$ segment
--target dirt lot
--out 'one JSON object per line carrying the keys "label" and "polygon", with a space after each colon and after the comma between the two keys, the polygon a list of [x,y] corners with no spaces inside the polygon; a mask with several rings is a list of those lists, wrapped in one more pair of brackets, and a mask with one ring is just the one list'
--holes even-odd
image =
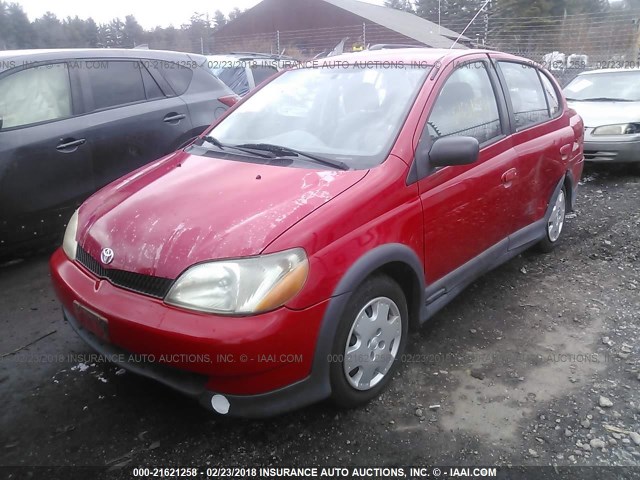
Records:
{"label": "dirt lot", "polygon": [[[0,268],[0,406],[0,465],[184,465],[195,464],[256,465],[391,465],[414,464],[465,465],[611,465],[640,466],[640,227],[640,176],[624,169],[613,170],[600,167],[586,171],[575,216],[569,220],[563,245],[547,256],[528,252],[477,281],[409,341],[405,364],[389,390],[366,408],[342,413],[323,403],[273,420],[248,421],[216,417],[189,400],[153,382],[122,371],[110,364],[82,364],[83,356],[92,353],[62,320],[50,284],[46,256]],[[47,337],[13,355],[8,353],[52,331]]]}

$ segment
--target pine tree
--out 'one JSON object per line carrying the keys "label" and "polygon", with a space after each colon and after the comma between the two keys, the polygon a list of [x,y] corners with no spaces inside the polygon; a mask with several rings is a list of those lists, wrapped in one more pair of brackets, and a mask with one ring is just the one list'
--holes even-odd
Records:
{"label": "pine tree", "polygon": [[243,12],[237,7],[236,6],[229,14],[229,21],[232,21],[239,17]]}
{"label": "pine tree", "polygon": [[124,47],[130,48],[134,47],[145,42],[145,33],[143,28],[138,22],[133,15],[127,15],[122,29],[123,35],[122,43]]}
{"label": "pine tree", "polygon": [[218,29],[219,28],[223,26],[227,23],[227,20],[223,12],[219,10],[216,10],[214,14],[214,28]]}
{"label": "pine tree", "polygon": [[415,13],[414,6],[410,0],[385,0],[385,6],[387,7],[396,9],[412,13]]}

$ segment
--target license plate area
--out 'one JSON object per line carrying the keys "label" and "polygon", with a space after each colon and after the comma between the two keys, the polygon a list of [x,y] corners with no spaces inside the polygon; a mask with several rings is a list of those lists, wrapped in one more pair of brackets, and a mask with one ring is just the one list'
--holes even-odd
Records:
{"label": "license plate area", "polygon": [[74,302],[74,310],[80,327],[92,333],[97,337],[105,341],[109,342],[109,327],[107,319],[88,308],[75,301]]}

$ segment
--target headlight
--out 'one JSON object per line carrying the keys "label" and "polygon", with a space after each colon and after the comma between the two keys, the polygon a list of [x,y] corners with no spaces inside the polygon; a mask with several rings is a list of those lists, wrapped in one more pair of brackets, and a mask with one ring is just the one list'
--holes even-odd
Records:
{"label": "headlight", "polygon": [[78,223],[78,211],[76,210],[69,221],[67,225],[64,237],[62,246],[63,250],[70,260],[75,260],[76,256],[77,246],[76,236]]}
{"label": "headlight", "polygon": [[608,125],[595,128],[592,134],[595,135],[623,135],[640,134],[640,123],[627,123],[629,124],[624,124]]}
{"label": "headlight", "polygon": [[303,249],[297,248],[273,254],[236,260],[213,261],[196,265],[190,268],[179,277],[165,298],[167,304],[210,313],[246,315],[268,311],[280,307],[296,295],[302,289],[308,274],[308,260]]}

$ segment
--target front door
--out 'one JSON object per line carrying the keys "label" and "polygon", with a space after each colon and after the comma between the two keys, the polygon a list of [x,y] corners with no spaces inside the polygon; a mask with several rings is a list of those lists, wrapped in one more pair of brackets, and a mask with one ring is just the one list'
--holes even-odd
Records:
{"label": "front door", "polygon": [[[504,100],[498,89],[497,79],[487,57],[477,57],[461,65],[450,65],[442,74],[444,78],[435,86],[436,98],[428,114],[421,135],[421,141],[433,142],[442,137],[469,136],[477,138],[481,148],[478,161],[471,165],[443,167],[432,172],[418,182],[423,211],[426,282],[431,285],[472,260],[482,261],[483,255],[498,255],[506,251],[513,224],[513,203],[518,200],[513,196],[511,186],[517,175],[515,168],[515,155],[508,132]],[[454,285],[461,279],[453,278]]]}
{"label": "front door", "polygon": [[72,92],[68,64],[60,62],[5,72],[0,79],[0,251],[48,236],[61,234],[74,209],[94,191],[92,172],[91,154],[87,144],[87,130],[84,119],[76,115],[79,102]]}
{"label": "front door", "polygon": [[83,68],[78,69],[87,105],[89,129],[88,142],[92,152],[95,184],[99,188],[132,171],[171,152],[192,129],[188,108],[179,96],[166,96],[142,63],[136,60],[82,61]]}

